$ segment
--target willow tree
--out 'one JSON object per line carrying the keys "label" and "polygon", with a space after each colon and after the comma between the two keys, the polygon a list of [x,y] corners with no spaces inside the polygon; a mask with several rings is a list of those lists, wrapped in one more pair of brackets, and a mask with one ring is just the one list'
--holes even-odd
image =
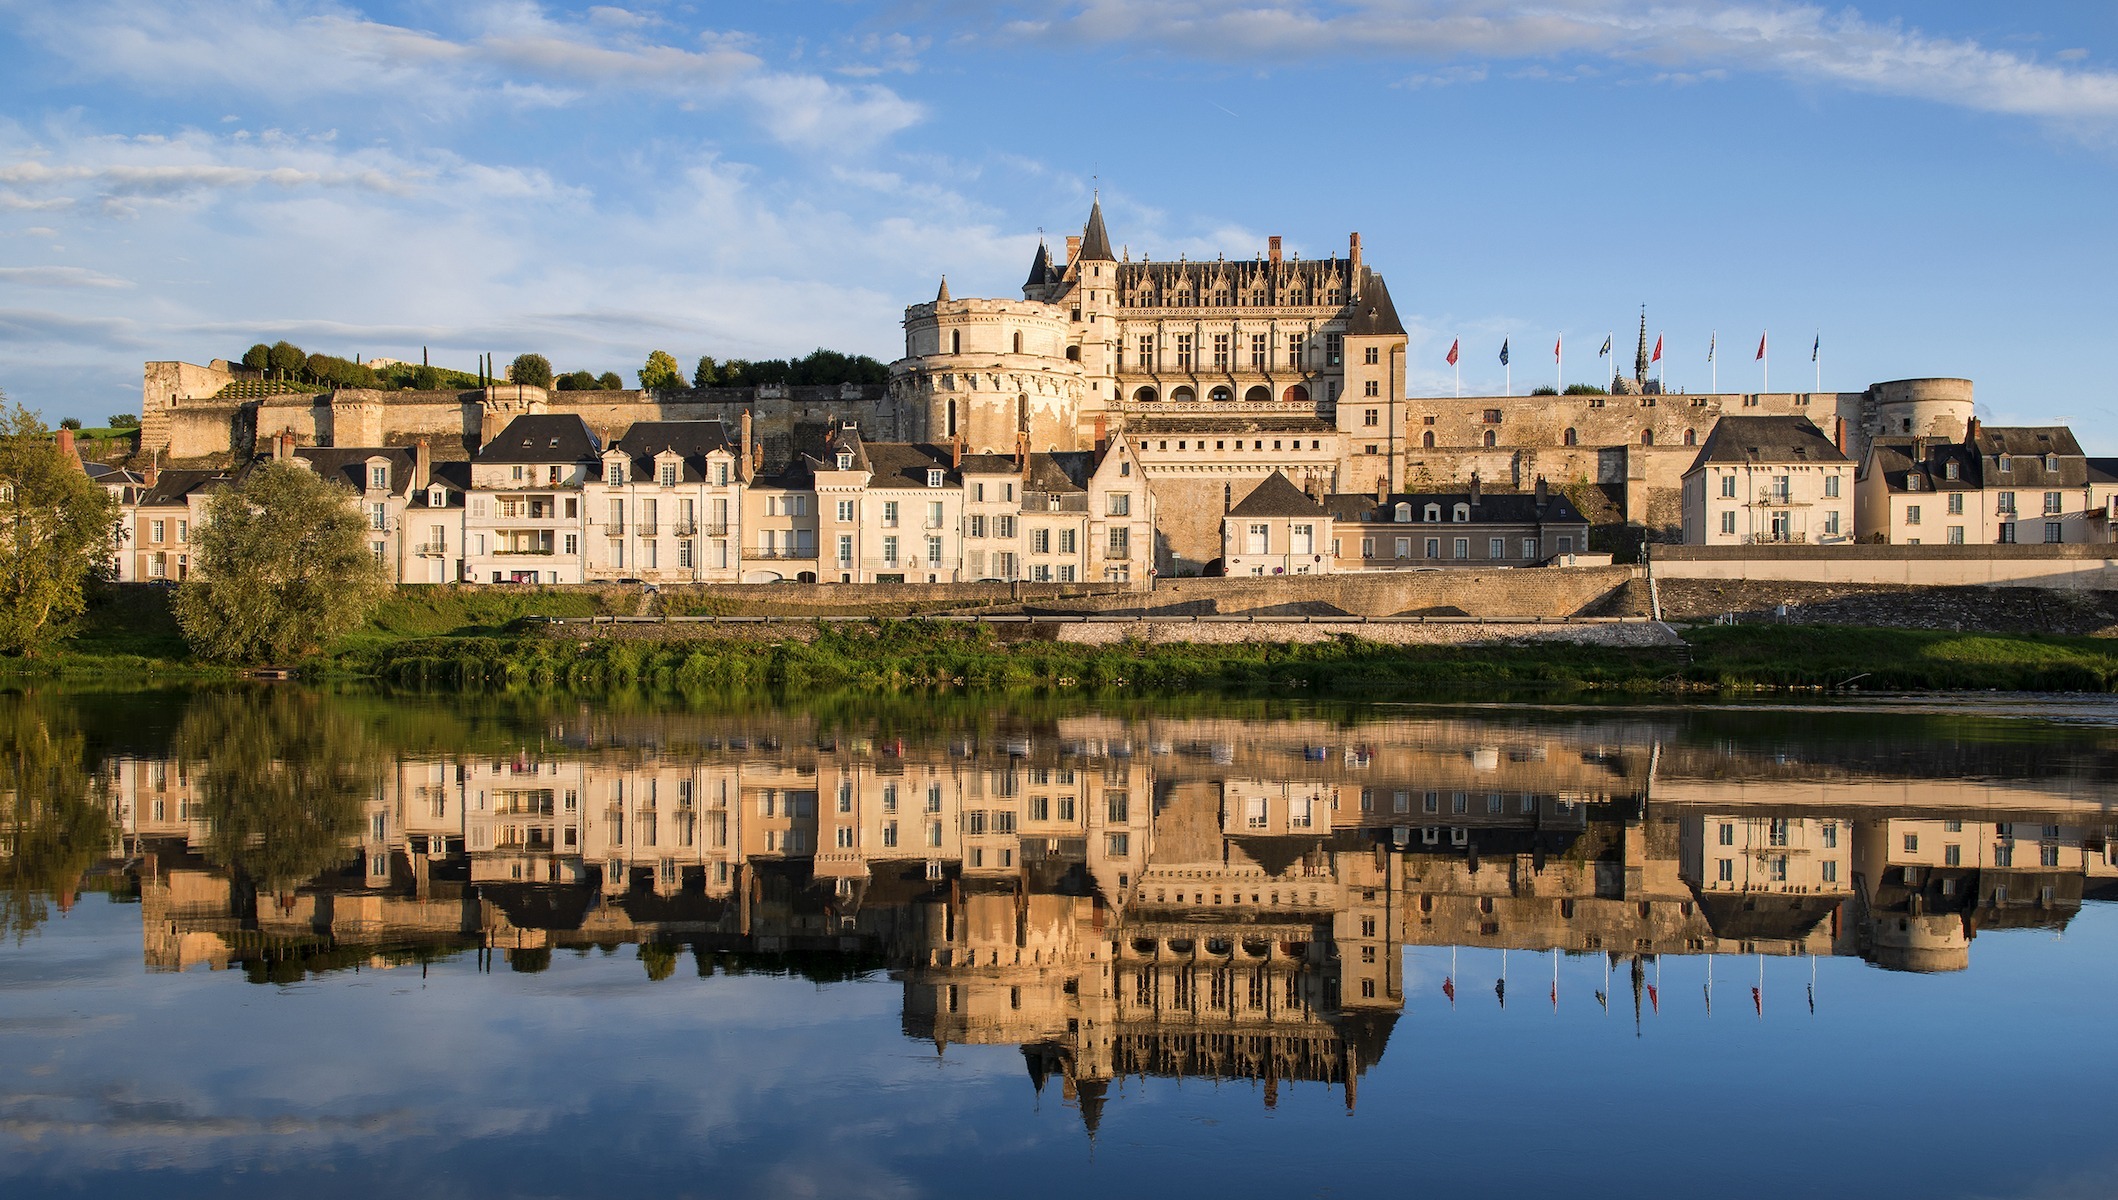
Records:
{"label": "willow tree", "polygon": [[349,490],[291,462],[268,462],[251,472],[238,486],[217,492],[207,501],[194,545],[193,574],[179,586],[174,605],[177,621],[194,652],[206,658],[232,662],[286,661],[314,650],[359,627],[390,590],[386,569],[369,548],[367,527]]}
{"label": "willow tree", "polygon": [[48,919],[52,903],[66,907],[94,862],[112,852],[116,830],[107,800],[87,771],[85,738],[65,715],[28,694],[0,695],[0,840],[11,852],[0,855],[0,934],[20,940]]}
{"label": "willow tree", "polygon": [[74,458],[61,452],[37,415],[0,397],[0,652],[32,656],[70,634],[86,607],[88,580],[108,568],[119,532],[119,507],[114,497],[88,478]]}

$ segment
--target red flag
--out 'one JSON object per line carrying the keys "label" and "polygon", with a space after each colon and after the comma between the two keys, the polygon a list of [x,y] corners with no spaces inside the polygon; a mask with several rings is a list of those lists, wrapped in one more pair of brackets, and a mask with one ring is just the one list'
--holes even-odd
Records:
{"label": "red flag", "polygon": [[1455,999],[1455,990],[1452,978],[1445,977],[1442,987],[1443,992],[1453,1006]]}
{"label": "red flag", "polygon": [[1767,342],[1767,334],[1761,332],[1761,336],[1757,352],[1755,357],[1757,361],[1762,361],[1766,354]]}
{"label": "red flag", "polygon": [[1460,339],[1452,341],[1452,345],[1446,357],[1447,363],[1452,366],[1456,365],[1459,360]]}
{"label": "red flag", "polygon": [[1662,357],[1663,349],[1663,338],[1659,333],[1651,355],[1650,362],[1656,362]]}
{"label": "red flag", "polygon": [[1751,993],[1754,1005],[1758,1015],[1762,1018],[1762,1002],[1761,989],[1753,986]]}
{"label": "red flag", "polygon": [[1561,349],[1563,340],[1563,336],[1555,339],[1555,345],[1554,349],[1555,359],[1555,363],[1561,362]]}

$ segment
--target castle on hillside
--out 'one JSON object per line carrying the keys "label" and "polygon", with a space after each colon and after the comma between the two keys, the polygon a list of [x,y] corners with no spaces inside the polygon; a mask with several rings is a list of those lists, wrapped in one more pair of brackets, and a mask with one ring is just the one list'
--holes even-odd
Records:
{"label": "castle on hillside", "polygon": [[141,451],[167,465],[247,457],[282,432],[313,446],[405,446],[428,439],[438,460],[467,458],[519,414],[577,413],[607,444],[640,421],[751,419],[767,467],[814,451],[844,422],[871,441],[918,443],[1010,456],[1097,449],[1122,430],[1157,497],[1157,566],[1164,574],[1191,574],[1219,555],[1222,517],[1273,472],[1313,495],[1442,490],[1478,477],[1488,489],[1529,491],[1539,479],[1584,496],[1592,520],[1674,540],[1681,526],[1681,477],[1721,414],[1806,416],[1856,462],[1875,436],[1961,436],[1973,412],[1970,380],[1925,378],[1879,383],[1858,392],[1666,395],[1646,377],[1644,341],[1631,378],[1613,378],[1608,394],[1406,398],[1407,334],[1382,276],[1366,262],[1358,232],[1341,255],[1306,260],[1284,253],[1277,235],[1253,258],[1157,261],[1113,245],[1099,201],[1059,253],[1039,244],[1018,298],[955,298],[944,279],[935,298],[904,310],[905,350],[884,386],[562,392],[515,384],[451,392],[370,391],[268,394],[228,363],[148,362],[143,375]]}

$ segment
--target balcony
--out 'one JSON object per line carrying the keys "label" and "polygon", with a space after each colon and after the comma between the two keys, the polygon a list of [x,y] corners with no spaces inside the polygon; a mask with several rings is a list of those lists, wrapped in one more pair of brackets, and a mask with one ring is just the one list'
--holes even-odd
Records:
{"label": "balcony", "polygon": [[1756,504],[1766,507],[1784,507],[1807,506],[1808,502],[1793,499],[1789,490],[1775,488],[1766,488],[1759,491]]}
{"label": "balcony", "polygon": [[533,548],[497,547],[492,552],[495,557],[520,556],[538,556],[549,557],[554,555],[555,551],[549,547]]}
{"label": "balcony", "polygon": [[445,543],[423,543],[416,546],[414,550],[415,555],[419,557],[436,558],[446,557],[450,551]]}
{"label": "balcony", "polygon": [[1800,532],[1788,532],[1784,533],[1763,533],[1746,535],[1743,540],[1745,544],[1770,545],[1807,544],[1808,540],[1806,533]]}
{"label": "balcony", "polygon": [[814,560],[819,557],[815,547],[747,547],[742,552],[742,559],[749,561]]}
{"label": "balcony", "polygon": [[644,522],[635,525],[635,531],[638,536],[645,537],[653,537],[659,534],[659,522]]}

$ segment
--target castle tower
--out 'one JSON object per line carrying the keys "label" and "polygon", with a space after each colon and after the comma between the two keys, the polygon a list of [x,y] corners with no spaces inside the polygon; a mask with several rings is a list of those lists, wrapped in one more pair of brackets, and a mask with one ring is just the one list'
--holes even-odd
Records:
{"label": "castle tower", "polygon": [[1115,351],[1118,339],[1117,310],[1117,267],[1098,198],[1093,201],[1076,258],[1067,264],[1076,302],[1069,310],[1076,337],[1071,356],[1079,362],[1084,379],[1084,396],[1077,420],[1088,424],[1116,404]]}
{"label": "castle tower", "polygon": [[[1035,299],[956,299],[944,279],[932,303],[907,307],[905,319],[906,356],[891,366],[890,395],[903,415],[905,437],[943,445],[960,437],[972,453],[1015,454],[1024,433],[1033,451],[1079,449],[1078,412],[1083,391],[1080,368],[1069,351],[1073,328],[1061,306]],[[1025,295],[1042,290],[1025,283]]]}

